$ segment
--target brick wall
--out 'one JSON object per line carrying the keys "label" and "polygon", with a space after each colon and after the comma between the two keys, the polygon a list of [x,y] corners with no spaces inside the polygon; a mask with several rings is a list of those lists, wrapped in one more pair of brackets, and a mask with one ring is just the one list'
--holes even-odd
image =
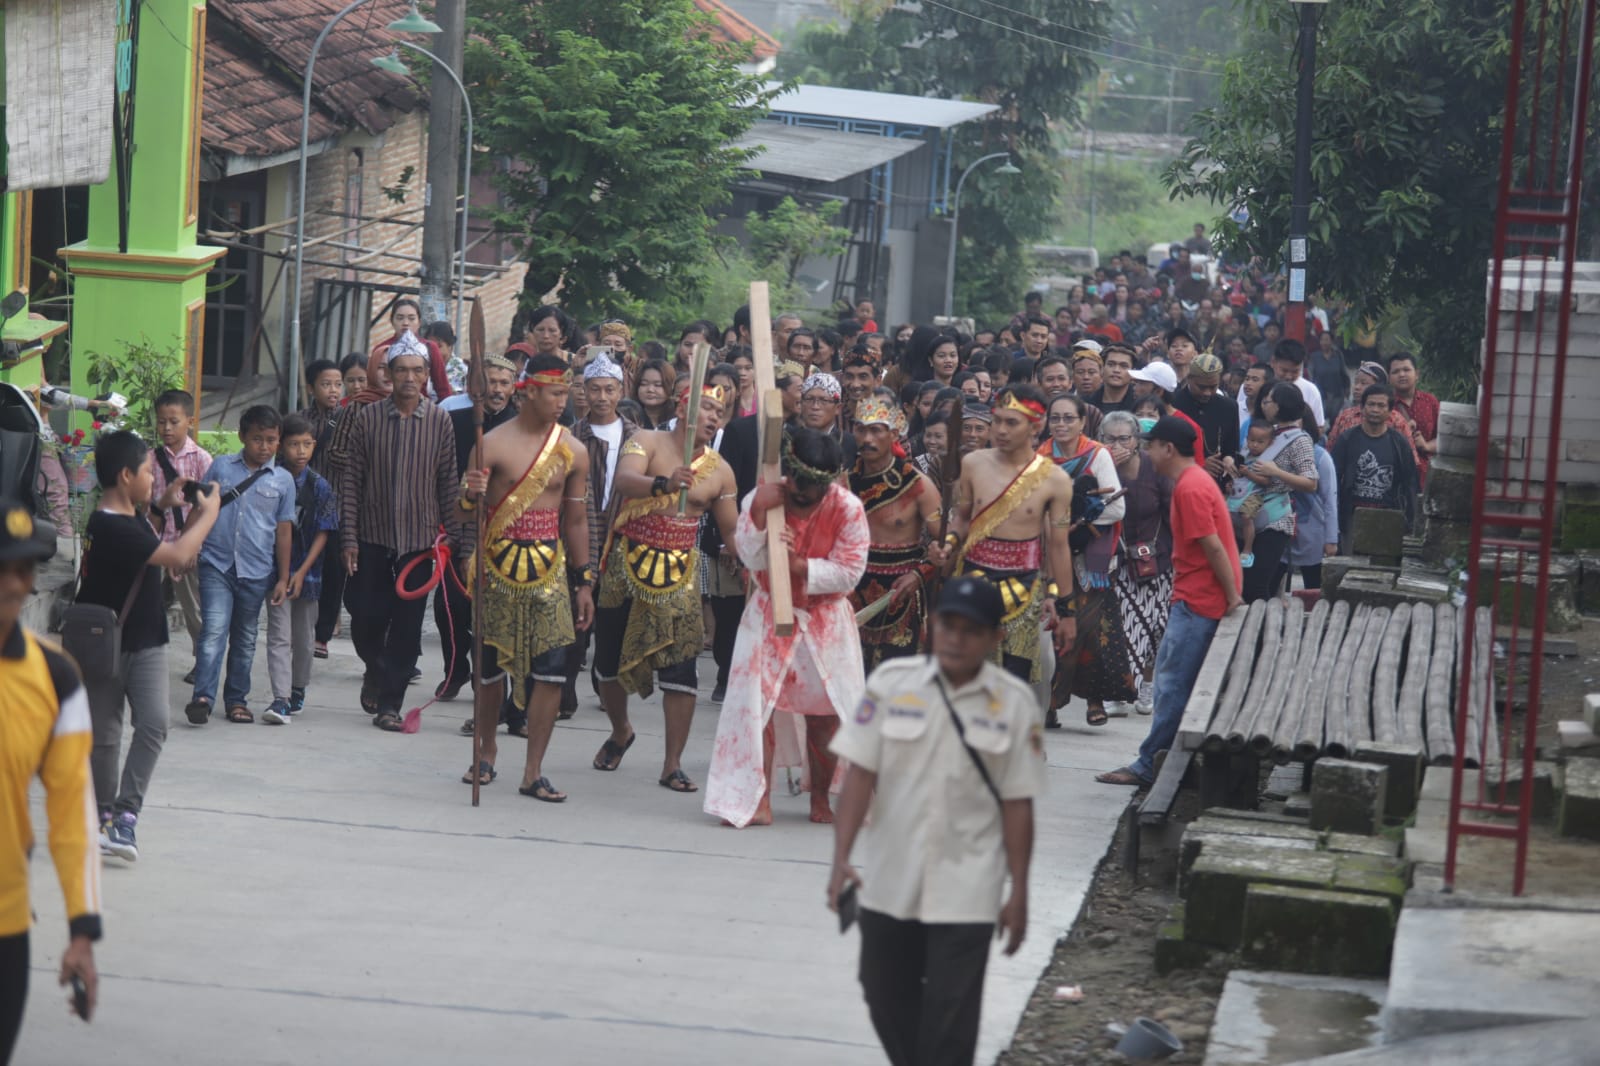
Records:
{"label": "brick wall", "polygon": [[[307,169],[307,259],[346,261],[362,257],[365,253],[310,243],[319,238],[385,252],[344,268],[308,265],[302,293],[303,319],[309,328],[316,278],[336,276],[351,280],[416,287],[422,251],[422,211],[426,180],[427,114],[423,109],[403,116],[380,138],[352,132],[338,145],[310,159]],[[468,296],[483,299],[489,351],[505,348],[527,266],[519,263],[500,273],[484,274],[479,285],[469,285]],[[405,201],[396,204],[383,192],[387,188],[399,190],[407,167],[414,168],[404,185]],[[372,329],[368,348],[387,338],[391,332],[385,321]],[[374,310],[388,304],[392,293],[373,293]],[[349,214],[387,218],[381,222],[360,222],[339,216]],[[402,271],[404,276],[380,273],[376,270]]]}

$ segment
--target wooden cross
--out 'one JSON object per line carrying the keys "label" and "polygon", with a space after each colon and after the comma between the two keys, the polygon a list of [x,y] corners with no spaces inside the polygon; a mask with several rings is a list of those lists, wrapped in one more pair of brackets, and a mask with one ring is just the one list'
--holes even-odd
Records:
{"label": "wooden cross", "polygon": [[[750,325],[756,384],[759,402],[762,465],[759,479],[761,483],[775,483],[781,479],[781,446],[784,420],[781,394],[776,386],[772,343],[769,288],[766,281],[755,281],[750,288]],[[786,637],[794,633],[794,617],[787,549],[782,540],[782,530],[786,521],[783,508],[780,504],[766,515],[769,587],[775,635]]]}

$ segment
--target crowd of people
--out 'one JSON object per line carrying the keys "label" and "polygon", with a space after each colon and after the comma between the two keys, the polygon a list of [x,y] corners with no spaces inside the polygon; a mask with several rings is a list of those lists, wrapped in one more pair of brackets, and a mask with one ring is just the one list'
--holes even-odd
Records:
{"label": "crowd of people", "polygon": [[[584,668],[611,727],[591,765],[616,773],[636,740],[628,702],[661,688],[666,738],[658,784],[676,794],[701,791],[682,764],[709,648],[721,713],[702,807],[731,826],[771,823],[774,774],[797,769],[815,822],[834,822],[833,797],[845,788],[831,903],[856,879],[847,856],[869,805],[917,744],[940,745],[999,801],[988,818],[940,819],[936,803],[883,816],[903,831],[990,844],[991,876],[1027,871],[1020,808],[1038,787],[1026,759],[1074,699],[1091,727],[1129,712],[1155,715],[1138,758],[1100,781],[1147,785],[1157,752],[1170,744],[1216,621],[1237,604],[1320,583],[1321,559],[1340,551],[1357,508],[1400,509],[1410,522],[1436,444],[1438,408],[1407,353],[1380,360],[1367,335],[1341,351],[1337,319],[1312,306],[1309,343],[1284,337],[1283,292],[1248,268],[1208,281],[1186,244],[1155,266],[1124,252],[1083,280],[1049,318],[1036,291],[1010,320],[990,326],[879,325],[867,299],[812,329],[796,313],[776,316],[768,339],[782,410],[781,481],[761,477],[762,409],[749,308],[728,323],[689,322],[674,340],[641,340],[618,319],[585,328],[554,305],[524,315],[509,346],[471,372],[447,323],[426,323],[410,299],[392,306],[393,335],[370,351],[306,368],[308,408],[288,415],[262,405],[242,413],[237,452],[212,458],[194,442],[194,398],[176,390],[155,401],[155,441],[126,430],[102,434],[94,450],[101,500],[86,529],[77,601],[116,611],[123,637],[117,662],[84,665],[101,854],[136,860],[136,826],[168,728],[169,600],[180,607],[193,658],[186,721],[254,723],[249,677],[264,608],[270,687],[259,721],[285,726],[304,710],[315,666],[344,619],[364,673],[358,702],[380,731],[414,731],[406,689],[421,676],[422,629],[430,595],[443,649],[436,701],[473,689],[474,707],[461,732],[480,738],[462,781],[488,787],[500,776],[499,729],[528,741],[518,791],[541,802],[566,800],[543,765],[556,722],[575,713]],[[869,910],[899,922],[942,921],[901,883],[899,902],[868,888]],[[873,1007],[881,1035],[905,1041],[904,987]],[[878,950],[908,934],[871,919]],[[1025,916],[1011,901],[1001,921],[1019,941]],[[957,1041],[975,1034],[976,1014],[961,1003]],[[944,729],[929,686],[944,695],[956,741]],[[707,347],[713,352],[697,397],[690,384]],[[122,757],[124,706],[133,734]]]}

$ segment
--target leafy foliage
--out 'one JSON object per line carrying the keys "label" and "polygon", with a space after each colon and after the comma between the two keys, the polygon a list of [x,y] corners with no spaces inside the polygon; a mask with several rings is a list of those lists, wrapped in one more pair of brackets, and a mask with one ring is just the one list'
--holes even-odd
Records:
{"label": "leafy foliage", "polygon": [[834,225],[831,220],[837,216],[842,203],[833,199],[814,206],[802,206],[787,195],[765,217],[753,212],[746,216],[746,229],[752,255],[759,262],[769,262],[781,271],[789,283],[794,283],[800,267],[808,258],[837,256],[845,250],[851,232],[845,227]]}
{"label": "leafy foliage", "polygon": [[157,348],[146,339],[118,354],[89,353],[86,377],[99,393],[115,391],[127,398],[128,406],[123,420],[127,426],[147,439],[155,439],[154,402],[164,391],[184,387],[181,354],[173,349]]}
{"label": "leafy foliage", "polygon": [[560,284],[562,304],[584,319],[639,301],[691,298],[703,289],[715,250],[708,210],[728,201],[730,185],[748,156],[728,144],[759,118],[769,94],[761,81],[736,69],[746,54],[709,38],[707,21],[689,0],[654,0],[650,3],[596,3],[591,0],[483,0],[471,9],[466,63],[481,146],[515,162],[497,178],[505,203],[496,223],[519,240],[530,267],[526,289],[531,301]]}
{"label": "leafy foliage", "polygon": [[[1485,264],[1491,250],[1500,117],[1504,102],[1509,4],[1504,0],[1368,0],[1326,5],[1318,30],[1313,138],[1310,271],[1311,285],[1351,304],[1350,323],[1404,314],[1424,360],[1429,387],[1449,396],[1469,389],[1484,313]],[[1173,194],[1205,195],[1223,209],[1247,208],[1248,222],[1219,221],[1215,237],[1238,256],[1260,255],[1275,266],[1284,260],[1292,199],[1295,107],[1295,76],[1296,6],[1272,0],[1242,0],[1241,10],[1251,26],[1247,50],[1228,61],[1219,103],[1194,115],[1184,156],[1165,175]]]}
{"label": "leafy foliage", "polygon": [[1048,234],[1062,188],[1054,126],[1077,122],[1081,90],[1097,71],[1089,48],[1106,32],[1108,5],[1088,0],[1015,0],[978,7],[965,0],[898,6],[879,0],[855,0],[841,4],[845,25],[804,25],[779,57],[779,74],[809,83],[994,103],[1000,109],[986,120],[956,127],[953,175],[984,154],[1009,149],[1023,175],[996,175],[997,162],[972,173],[962,196],[955,312],[997,321],[1018,308],[1029,270],[1027,247]]}

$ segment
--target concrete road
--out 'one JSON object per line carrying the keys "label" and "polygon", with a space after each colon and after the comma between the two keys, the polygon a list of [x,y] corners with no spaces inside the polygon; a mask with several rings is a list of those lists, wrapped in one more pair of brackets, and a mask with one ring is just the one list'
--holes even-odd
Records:
{"label": "concrete road", "polygon": [[[557,727],[545,771],[572,799],[555,807],[516,794],[523,746],[502,736],[501,775],[475,811],[461,782],[471,744],[455,732],[469,709],[465,699],[428,710],[418,735],[380,734],[357,705],[359,664],[348,641],[335,640],[330,661],[318,662],[305,714],[287,726],[211,724],[193,729],[178,710],[139,829],[139,862],[105,861],[101,1007],[91,1027],[70,1018],[55,979],[65,928],[37,794],[32,991],[17,1064],[120,1064],[125,1066],[496,1063],[874,1064],[882,1062],[854,975],[858,934],[841,937],[823,902],[832,831],[808,823],[805,796],[779,796],[774,827],[732,831],[701,814],[699,796],[676,796],[657,786],[663,745],[659,696],[635,707],[639,740],[615,775],[590,769],[607,721],[588,692],[576,718]],[[1093,784],[1092,773],[1130,758],[1149,720],[1123,718],[1092,732],[1075,709],[1065,730],[1048,735],[1049,787],[1039,811],[1029,938],[1016,958],[993,957],[986,994],[980,1063],[1005,1048],[1056,940],[1071,925],[1129,791]],[[697,782],[704,780],[718,708],[703,698],[684,765]],[[420,700],[437,680],[438,649],[426,648],[427,681],[411,691]],[[174,706],[187,700],[178,678],[190,664],[173,655]],[[268,692],[259,654],[256,693]]]}

